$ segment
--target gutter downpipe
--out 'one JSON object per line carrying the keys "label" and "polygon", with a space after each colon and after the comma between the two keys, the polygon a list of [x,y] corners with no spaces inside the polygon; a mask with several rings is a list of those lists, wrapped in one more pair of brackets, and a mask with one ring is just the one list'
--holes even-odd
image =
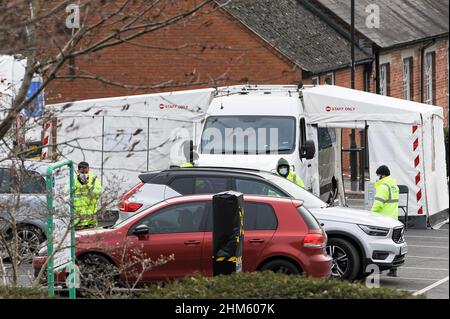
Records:
{"label": "gutter downpipe", "polygon": [[376,94],[380,95],[380,82],[379,75],[380,61],[380,57],[378,48],[376,48],[375,50],[374,48],[375,56],[375,79],[376,85],[375,83],[376,89]]}

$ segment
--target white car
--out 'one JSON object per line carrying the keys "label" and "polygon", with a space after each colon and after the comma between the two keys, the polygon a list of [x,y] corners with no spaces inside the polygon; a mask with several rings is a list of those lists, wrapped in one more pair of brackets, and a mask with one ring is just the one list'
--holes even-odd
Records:
{"label": "white car", "polygon": [[160,201],[171,197],[191,194],[214,193],[230,190],[235,190],[244,194],[253,194],[289,197],[304,200],[304,206],[318,219],[328,236],[327,249],[328,253],[333,259],[332,276],[350,280],[360,279],[370,273],[369,265],[377,265],[381,271],[397,267],[404,263],[407,247],[404,237],[404,225],[399,221],[368,211],[343,207],[331,207],[313,194],[280,176],[267,172],[257,170],[201,167],[162,170],[146,173],[140,175],[141,182],[132,189],[122,198],[120,206],[120,220],[127,218]]}

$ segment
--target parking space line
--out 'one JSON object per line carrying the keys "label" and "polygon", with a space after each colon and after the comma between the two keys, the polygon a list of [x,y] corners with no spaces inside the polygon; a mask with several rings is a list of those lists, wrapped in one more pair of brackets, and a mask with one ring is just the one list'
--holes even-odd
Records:
{"label": "parking space line", "polygon": [[407,258],[416,258],[429,259],[440,260],[444,260],[448,261],[449,259],[450,258],[437,257],[421,256],[415,256],[407,255]]}
{"label": "parking space line", "polygon": [[399,269],[411,269],[424,270],[428,270],[445,271],[449,271],[449,269],[447,268],[428,268],[412,267],[402,267]]}
{"label": "parking space line", "polygon": [[449,276],[446,277],[434,283],[433,284],[426,287],[421,290],[417,291],[418,292],[413,293],[414,296],[425,293],[426,292],[444,283],[449,280]]}
{"label": "parking space line", "polygon": [[447,239],[448,241],[448,237],[447,236],[435,237],[424,236],[412,235],[406,235],[405,237],[406,239],[411,238],[419,238],[436,239]]}
{"label": "parking space line", "polygon": [[431,281],[435,281],[440,279],[437,278],[418,278],[402,277],[390,277],[388,276],[384,277],[384,276],[380,278],[383,279],[396,279],[413,280]]}
{"label": "parking space line", "polygon": [[419,245],[408,245],[408,247],[415,247],[430,248],[446,249],[449,249],[449,247],[435,246]]}

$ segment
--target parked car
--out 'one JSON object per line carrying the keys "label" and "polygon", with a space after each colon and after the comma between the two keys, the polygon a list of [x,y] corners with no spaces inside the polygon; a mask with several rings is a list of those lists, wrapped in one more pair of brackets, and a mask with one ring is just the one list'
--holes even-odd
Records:
{"label": "parked car", "polygon": [[[44,161],[17,161],[7,160],[0,163],[0,236],[11,240],[13,227],[11,222],[15,221],[17,229],[17,235],[21,244],[20,255],[32,254],[39,248],[39,244],[46,240],[46,186],[44,177],[48,163]],[[0,255],[5,258],[5,253],[1,254],[1,246],[0,248]]]}
{"label": "parked car", "polygon": [[[190,274],[199,273],[205,276],[212,276],[212,195],[193,195],[167,199],[109,228],[83,231],[77,232],[76,247],[77,260],[82,263],[87,260],[96,260],[96,268],[113,266],[121,269],[125,265],[126,271],[120,274],[121,284],[134,283],[141,270],[141,263],[128,267],[129,263],[141,252],[144,258],[158,259],[161,255],[166,256],[174,254],[175,259],[144,273],[138,283],[143,284],[158,281],[164,281],[183,277]],[[325,248],[327,236],[317,221],[299,200],[262,196],[244,196],[244,232],[243,271],[269,270],[289,274],[303,274],[314,277],[329,277],[331,269],[331,259],[326,253]],[[34,269],[37,274],[46,260],[46,247],[33,260]],[[59,273],[57,280],[64,280],[65,273]]]}
{"label": "parked car", "polygon": [[280,176],[267,172],[257,170],[228,168],[196,167],[192,168],[174,168],[166,170],[149,172],[140,175],[140,182],[124,196],[120,202],[120,219],[126,218],[162,200],[175,196],[192,194],[213,193],[229,190],[234,190],[247,194],[270,195],[300,199],[304,201],[304,206],[309,209],[322,225],[328,236],[327,250],[333,260],[332,276],[349,280],[360,279],[368,274],[367,266],[371,264],[378,265],[381,271],[400,266],[405,262],[407,247],[404,237],[404,227],[401,222],[368,211],[343,207],[331,207],[313,194]]}

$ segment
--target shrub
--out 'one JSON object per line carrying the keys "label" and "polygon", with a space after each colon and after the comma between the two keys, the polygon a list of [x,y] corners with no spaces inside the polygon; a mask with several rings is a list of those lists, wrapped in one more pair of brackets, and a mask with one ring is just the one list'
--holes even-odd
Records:
{"label": "shrub", "polygon": [[14,287],[4,286],[0,285],[0,299],[41,299],[48,298],[47,293],[45,290],[41,290],[36,288]]}
{"label": "shrub", "polygon": [[256,272],[254,273],[240,273],[227,276],[221,276],[209,278],[198,276],[190,277],[164,285],[154,285],[138,293],[138,298],[165,299],[213,299],[217,298],[230,299],[351,299],[396,299],[415,298],[410,293],[388,288],[377,288],[371,289],[360,283],[353,283],[332,279],[321,280],[299,276],[290,276],[268,272]]}

